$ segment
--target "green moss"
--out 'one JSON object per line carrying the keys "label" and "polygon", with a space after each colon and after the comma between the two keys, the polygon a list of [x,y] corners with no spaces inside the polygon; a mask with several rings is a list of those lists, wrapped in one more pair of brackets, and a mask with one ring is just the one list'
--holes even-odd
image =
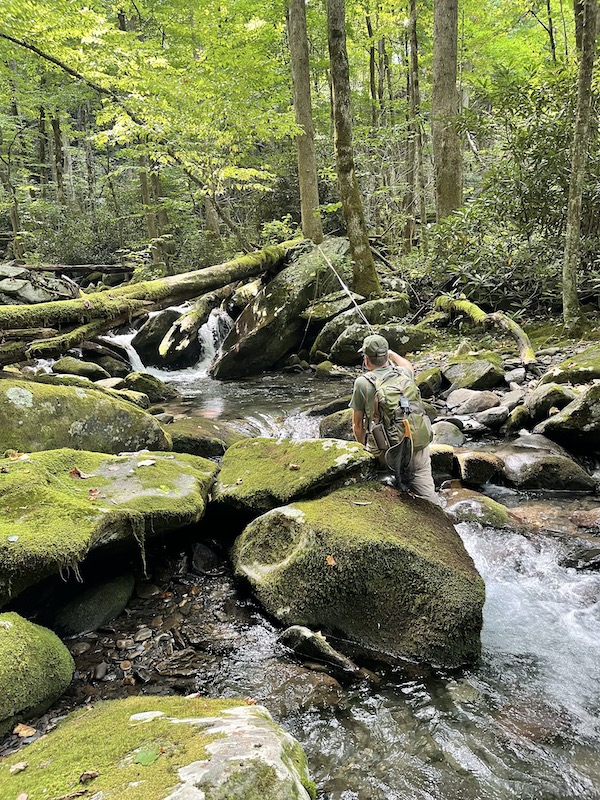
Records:
{"label": "green moss", "polygon": [[52,631],[23,619],[16,613],[0,613],[0,735],[8,730],[17,716],[29,716],[44,712],[62,693],[71,681],[74,668],[74,662],[68,650]]}
{"label": "green moss", "polygon": [[[27,749],[26,759],[30,766],[23,772],[10,776],[10,766],[24,759],[22,751],[5,759],[0,767],[0,797],[15,797],[25,792],[31,800],[59,797],[81,789],[80,776],[87,771],[99,772],[98,776],[84,786],[91,792],[113,800],[162,800],[180,781],[176,770],[195,761],[211,758],[205,747],[216,738],[202,733],[198,727],[187,724],[174,724],[171,720],[217,716],[222,710],[241,705],[239,700],[220,700],[146,697],[140,696],[103,703],[77,711],[62,722],[57,730],[37,741]],[[134,761],[141,750],[157,754],[156,761],[146,766]],[[149,721],[131,721],[131,715],[153,711],[163,712],[164,716],[158,716]]]}
{"label": "green moss", "polygon": [[338,477],[349,476],[371,470],[375,459],[359,444],[331,439],[299,441],[282,439],[254,438],[244,440],[231,446],[223,457],[222,468],[215,488],[214,499],[231,502],[238,506],[254,508],[269,508],[288,501],[328,483]]}
{"label": "green moss", "polygon": [[550,382],[562,383],[570,382],[575,383],[585,383],[600,377],[600,345],[593,345],[580,353],[564,361],[552,368],[544,375],[540,381],[541,384],[552,383]]}
{"label": "green moss", "polygon": [[178,420],[166,426],[166,430],[172,439],[174,451],[207,457],[221,456],[229,446],[245,438],[242,434],[238,433],[232,426],[224,422],[200,417],[187,417],[184,419]]}
{"label": "green moss", "polygon": [[[180,455],[176,458],[160,453],[146,453],[119,457],[67,449],[30,454],[26,460],[4,459],[0,476],[0,500],[3,510],[0,520],[0,603],[40,578],[82,560],[90,548],[111,539],[134,535],[142,541],[146,532],[175,527],[200,519],[204,512],[206,499],[218,467],[212,462],[192,456]],[[148,466],[137,466],[147,459],[156,462]],[[89,477],[73,477],[73,469]],[[15,542],[8,539],[14,536],[19,537]]]}
{"label": "green moss", "polygon": [[446,362],[448,365],[453,364],[469,364],[479,362],[483,360],[488,361],[500,369],[502,366],[502,357],[496,352],[488,350],[484,350],[473,354],[454,355],[449,357]]}

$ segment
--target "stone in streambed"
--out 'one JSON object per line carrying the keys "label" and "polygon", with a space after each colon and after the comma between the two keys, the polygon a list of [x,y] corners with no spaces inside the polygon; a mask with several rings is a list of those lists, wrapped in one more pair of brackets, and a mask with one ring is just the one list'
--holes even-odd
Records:
{"label": "stone in streambed", "polygon": [[71,636],[78,635],[92,631],[105,624],[119,615],[127,604],[133,592],[135,581],[132,574],[124,574],[104,583],[90,587],[79,594],[59,609],[52,623],[52,627],[64,636]]}
{"label": "stone in streambed", "polygon": [[354,441],[354,437],[352,425],[352,409],[347,408],[328,415],[321,420],[319,424],[319,437],[324,438],[340,439],[347,441]]}
{"label": "stone in streambed", "polygon": [[110,373],[96,363],[81,360],[70,356],[66,356],[57,360],[53,365],[53,371],[58,374],[76,375],[88,378],[92,381],[106,379],[111,377]]}
{"label": "stone in streambed", "polygon": [[246,438],[226,422],[195,416],[190,416],[185,418],[176,420],[168,424],[165,429],[172,439],[174,452],[187,453],[208,458],[221,457],[230,445]]}
{"label": "stone in streambed", "polygon": [[600,384],[594,384],[589,387],[578,397],[553,416],[537,425],[534,429],[534,434],[541,434],[571,449],[586,453],[595,452],[600,452]]}
{"label": "stone in streambed", "polygon": [[151,404],[153,404],[175,399],[180,396],[179,392],[175,389],[148,373],[136,372],[130,372],[124,379],[125,386],[127,389],[142,393],[148,396]]}
{"label": "stone in streambed", "polygon": [[445,511],[455,523],[466,522],[479,524],[485,527],[501,529],[513,529],[521,527],[520,521],[504,506],[486,495],[461,487],[453,487],[447,490],[442,491],[442,495],[445,499]]}
{"label": "stone in streambed", "polygon": [[502,473],[507,483],[521,489],[543,489],[593,491],[597,482],[559,445],[542,435],[533,434],[521,436],[509,444],[504,445],[493,452],[502,460]]}

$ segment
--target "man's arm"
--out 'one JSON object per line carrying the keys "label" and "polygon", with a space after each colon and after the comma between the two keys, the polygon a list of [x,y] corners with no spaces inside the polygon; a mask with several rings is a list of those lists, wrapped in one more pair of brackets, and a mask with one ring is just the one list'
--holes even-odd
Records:
{"label": "man's arm", "polygon": [[353,409],[352,424],[353,431],[356,441],[364,445],[366,444],[366,432],[364,418],[364,412],[359,410]]}
{"label": "man's arm", "polygon": [[392,350],[388,350],[388,358],[391,363],[397,366],[408,368],[414,375],[414,368],[412,363]]}

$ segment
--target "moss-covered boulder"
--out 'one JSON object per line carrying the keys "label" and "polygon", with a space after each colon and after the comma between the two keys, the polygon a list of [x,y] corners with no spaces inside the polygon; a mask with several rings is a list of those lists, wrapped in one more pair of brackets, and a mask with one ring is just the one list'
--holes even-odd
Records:
{"label": "moss-covered boulder", "polygon": [[454,447],[459,447],[463,445],[465,441],[465,435],[461,429],[452,422],[442,420],[432,425],[433,441],[434,444],[447,445]]}
{"label": "moss-covered boulder", "polygon": [[347,408],[340,411],[325,416],[319,423],[319,437],[324,438],[340,439],[347,441],[354,441],[354,437],[352,425],[352,418],[353,416],[352,409]]}
{"label": "moss-covered boulder", "polygon": [[213,462],[187,455],[170,456],[163,453],[142,453],[117,456],[64,449],[54,451],[34,453],[24,458],[6,459],[1,463],[0,534],[0,605],[41,578],[81,561],[91,549],[110,542],[134,536],[142,546],[146,536],[195,522],[203,516],[208,495],[218,468]]}
{"label": "moss-covered boulder", "polygon": [[565,386],[555,383],[544,383],[536,387],[526,398],[524,403],[529,413],[532,422],[536,423],[548,417],[549,413],[552,408],[562,409],[575,399],[576,396],[574,392]]}
{"label": "moss-covered boulder", "polygon": [[[0,735],[6,733],[15,721],[42,713],[62,694],[71,681],[75,665],[69,651],[52,631],[27,621],[14,612],[0,614]],[[13,797],[6,789],[2,790],[2,782],[0,778],[0,797]]]}
{"label": "moss-covered boulder", "polygon": [[178,398],[180,396],[179,392],[175,389],[149,373],[135,372],[130,372],[124,379],[125,387],[130,390],[147,395],[151,404],[159,403]]}
{"label": "moss-covered boulder", "polygon": [[444,384],[444,379],[440,367],[433,367],[418,374],[415,381],[420,391],[421,395],[425,400],[433,397],[438,394]]}
{"label": "moss-covered boulder", "polygon": [[581,395],[566,406],[559,412],[541,423],[534,428],[534,433],[543,435],[571,449],[576,449],[586,453],[595,452],[600,452],[600,384],[593,384],[584,391]]}
{"label": "moss-covered boulder", "polygon": [[118,616],[126,606],[133,593],[135,582],[134,576],[130,573],[126,573],[103,583],[94,585],[85,589],[59,608],[52,620],[51,627],[63,636],[74,636],[93,631]]}
{"label": "moss-covered boulder", "polygon": [[384,324],[403,319],[408,312],[409,304],[407,295],[400,293],[394,293],[387,297],[369,301],[361,305],[359,310],[354,306],[336,316],[325,325],[317,337],[311,350],[311,359],[315,358],[317,352],[330,353],[333,346],[340,335],[351,325],[363,324],[365,320],[372,325]]}
{"label": "moss-covered boulder", "polygon": [[97,364],[69,356],[66,356],[57,360],[53,366],[53,371],[58,374],[62,374],[82,376],[88,378],[92,381],[106,379],[111,377],[109,372]]}
{"label": "moss-covered boulder", "polygon": [[81,794],[82,775],[87,774],[84,791],[98,800],[176,800],[209,798],[218,800],[315,800],[315,788],[308,774],[306,757],[298,742],[274,722],[265,708],[236,699],[217,699],[137,696],[98,704],[76,711],[61,722],[57,729],[27,747],[27,769],[11,773],[11,766],[24,759],[22,752],[5,759],[0,767],[0,797],[7,798],[28,797],[32,800],[74,796]]}
{"label": "moss-covered boulder", "polygon": [[533,434],[521,436],[512,442],[497,449],[494,453],[502,460],[502,473],[507,483],[521,489],[541,489],[593,491],[597,482],[560,446],[544,436]]}
{"label": "moss-covered boulder", "polygon": [[437,485],[452,477],[454,469],[454,448],[450,445],[431,443],[430,450],[432,474]]}
{"label": "moss-covered boulder", "polygon": [[371,476],[376,468],[376,460],[361,444],[333,439],[322,439],[301,441],[285,439],[251,438],[238,442],[228,449],[223,458],[221,471],[214,487],[213,498],[217,501],[230,504],[238,508],[253,511],[263,511],[289,502],[297,498],[314,493],[341,481],[353,482]]}
{"label": "moss-covered boulder", "polygon": [[256,597],[270,613],[286,625],[298,624],[339,634],[382,654],[450,667],[473,662],[479,657],[484,585],[454,528],[441,509],[425,501],[399,494],[396,490],[372,481],[340,489],[318,500],[302,501],[270,511],[249,524],[235,543],[232,553],[236,573],[248,580]]}
{"label": "moss-covered boulder", "polygon": [[510,413],[508,418],[501,428],[501,433],[507,435],[515,433],[524,428],[531,428],[531,419],[527,407],[523,404],[516,406]]}
{"label": "moss-covered boulder", "polygon": [[389,324],[368,326],[367,324],[353,324],[347,328],[340,334],[331,347],[330,358],[335,363],[346,365],[355,365],[360,363],[362,357],[359,350],[365,337],[374,332],[386,338],[391,349],[401,354],[405,354],[422,348],[425,343],[431,339],[433,332],[425,327],[416,325]]}
{"label": "moss-covered boulder", "polygon": [[520,522],[504,505],[483,494],[461,487],[453,487],[441,493],[445,500],[445,511],[455,523],[463,522],[474,523],[487,527],[499,529],[514,529],[520,527]]}
{"label": "moss-covered boulder", "polygon": [[222,456],[227,448],[245,437],[225,422],[196,416],[191,416],[184,419],[176,420],[166,426],[166,430],[171,438],[173,445],[173,451],[211,458]]}
{"label": "moss-covered boulder", "polygon": [[344,290],[340,290],[325,296],[310,304],[306,310],[299,315],[304,319],[315,324],[323,324],[350,308],[354,308],[354,303],[364,303],[365,299],[364,297],[353,292],[349,292]]}
{"label": "moss-covered boulder", "polygon": [[561,384],[568,383],[576,384],[589,382],[600,377],[600,344],[595,344],[580,353],[564,361],[548,370],[542,377],[540,381],[541,384],[552,383],[557,383]]}
{"label": "moss-covered boulder", "polygon": [[172,445],[161,426],[153,417],[130,403],[108,396],[109,390],[49,385],[38,381],[0,380],[0,452],[10,449],[28,452],[68,447],[107,453],[145,449],[166,450]]}
{"label": "moss-covered boulder", "polygon": [[[311,301],[340,286],[319,249],[315,247],[305,253],[294,263],[274,277],[244,310],[223,343],[221,349],[222,354],[210,369],[215,378],[228,379],[254,374],[270,368],[289,352],[298,348],[301,343],[307,323],[299,315],[306,309]],[[349,279],[347,259],[349,244],[345,238],[327,238],[320,247],[326,256],[345,277]]]}
{"label": "moss-covered boulder", "polygon": [[471,485],[480,486],[485,484],[502,471],[503,465],[502,459],[492,452],[467,449],[456,449],[454,455],[458,477],[466,484]]}
{"label": "moss-covered boulder", "polygon": [[490,389],[503,383],[504,373],[497,359],[479,358],[474,358],[470,356],[451,357],[448,364],[441,369],[445,379],[456,388],[485,389]]}
{"label": "moss-covered boulder", "polygon": [[140,357],[144,365],[157,367],[164,366],[164,362],[159,353],[159,347],[163,339],[173,325],[182,315],[182,311],[173,308],[169,308],[151,316],[139,329],[131,341],[132,345]]}

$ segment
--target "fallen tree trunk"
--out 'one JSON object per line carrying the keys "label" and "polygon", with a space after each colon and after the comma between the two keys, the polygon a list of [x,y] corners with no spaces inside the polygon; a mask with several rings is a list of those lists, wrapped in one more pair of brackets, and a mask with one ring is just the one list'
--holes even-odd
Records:
{"label": "fallen tree trunk", "polygon": [[451,314],[463,314],[467,316],[475,323],[485,327],[496,326],[508,331],[515,339],[519,347],[520,357],[524,366],[530,366],[537,363],[537,359],[529,338],[523,329],[513,320],[500,311],[489,314],[484,311],[475,304],[465,299],[456,299],[446,295],[442,295],[436,298],[434,305],[436,310]]}
{"label": "fallen tree trunk", "polygon": [[252,253],[215,266],[178,275],[122,286],[101,292],[91,293],[72,300],[56,301],[25,306],[21,305],[0,306],[0,330],[8,331],[20,328],[54,327],[62,331],[58,336],[20,343],[0,351],[0,364],[13,363],[23,357],[55,355],[115,326],[147,312],[164,309],[235,282],[252,278],[279,265],[291,249],[298,245],[301,240],[293,240]]}
{"label": "fallen tree trunk", "polygon": [[27,265],[28,270],[40,272],[58,272],[84,274],[94,273],[96,272],[106,274],[110,273],[133,272],[135,268],[133,264],[80,264],[74,265],[52,264],[46,264],[42,263],[34,265]]}

